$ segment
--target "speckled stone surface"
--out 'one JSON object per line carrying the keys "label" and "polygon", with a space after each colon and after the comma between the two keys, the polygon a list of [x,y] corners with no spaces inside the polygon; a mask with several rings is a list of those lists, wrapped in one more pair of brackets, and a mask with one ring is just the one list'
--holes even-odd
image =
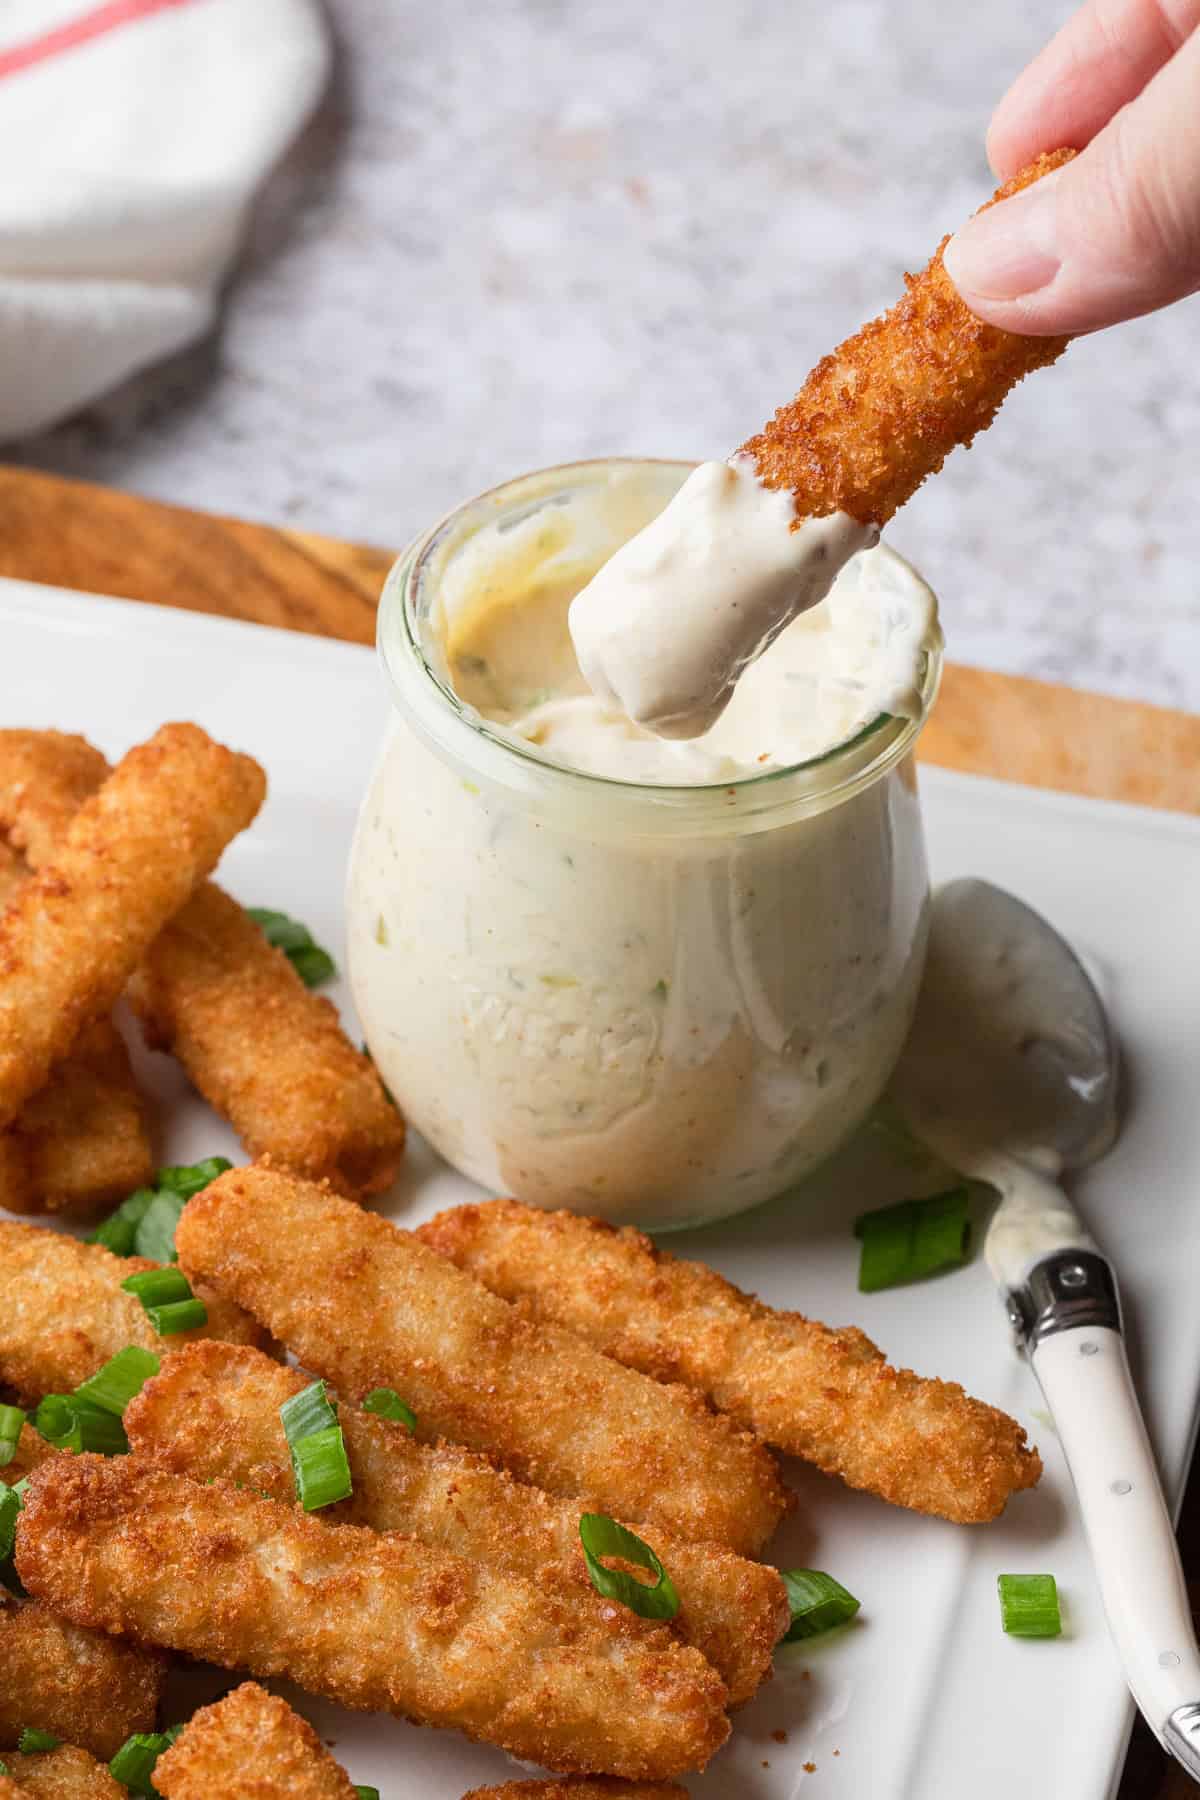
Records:
{"label": "speckled stone surface", "polygon": [[[408,6],[393,0],[335,0],[338,69],[322,112],[263,200],[219,337],[18,452],[29,463],[192,504],[388,544],[398,543],[459,499],[525,468],[599,453],[726,454],[796,389],[812,362],[898,294],[902,269],[917,266],[990,188],[982,137],[994,98],[1069,9],[1038,0],[949,9],[943,0],[791,0],[504,0]],[[951,651],[958,659],[1200,709],[1200,378],[1197,355],[1200,301],[1073,345],[1063,365],[1026,383],[974,450],[957,455],[896,520],[889,537],[940,590]]]}

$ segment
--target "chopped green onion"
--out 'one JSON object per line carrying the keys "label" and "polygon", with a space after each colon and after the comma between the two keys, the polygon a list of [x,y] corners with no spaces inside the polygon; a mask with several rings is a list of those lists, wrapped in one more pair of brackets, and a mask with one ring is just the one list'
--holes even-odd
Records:
{"label": "chopped green onion", "polygon": [[371,1391],[361,1403],[363,1410],[405,1425],[410,1431],[415,1432],[417,1427],[417,1417],[393,1388],[380,1387]]}
{"label": "chopped green onion", "polygon": [[340,1425],[336,1425],[306,1436],[291,1447],[292,1460],[298,1498],[305,1512],[318,1510],[348,1497],[352,1491],[352,1481]]}
{"label": "chopped green onion", "polygon": [[8,1777],[9,1773],[8,1766],[4,1763],[3,1759],[0,1759],[0,1776]]}
{"label": "chopped green onion", "polygon": [[377,1787],[363,1784],[353,1784],[355,1793],[359,1800],[380,1800],[380,1791]]}
{"label": "chopped green onion", "polygon": [[1023,1637],[1048,1638],[1060,1635],[1062,1627],[1055,1577],[1049,1574],[1013,1575],[1002,1574],[997,1577],[1003,1629],[1007,1634]]}
{"label": "chopped green onion", "polygon": [[864,1294],[918,1280],[948,1266],[964,1263],[969,1246],[968,1187],[963,1184],[924,1199],[908,1200],[864,1214],[855,1222],[855,1234],[862,1242],[858,1287]]}
{"label": "chopped green onion", "polygon": [[178,1267],[172,1266],[139,1272],[125,1279],[121,1284],[122,1290],[135,1296],[146,1310],[193,1297],[189,1281]]}
{"label": "chopped green onion", "polygon": [[146,1313],[152,1327],[159,1336],[175,1335],[203,1327],[209,1321],[205,1302],[194,1298],[163,1306],[146,1308]]}
{"label": "chopped green onion", "polygon": [[219,1156],[205,1159],[192,1165],[163,1166],[157,1171],[156,1180],[159,1189],[165,1189],[181,1197],[185,1202],[233,1167],[229,1159]]}
{"label": "chopped green onion", "polygon": [[284,913],[265,908],[247,908],[248,914],[263,931],[269,943],[285,953],[307,987],[314,987],[336,976],[337,970],[332,957],[314,941],[307,927]]}
{"label": "chopped green onion", "polygon": [[89,1234],[87,1241],[101,1244],[115,1254],[124,1258],[134,1254],[137,1229],[155,1197],[155,1189],[141,1188],[129,1195],[114,1212]]}
{"label": "chopped green onion", "polygon": [[101,1243],[113,1253],[123,1257],[138,1254],[160,1263],[173,1263],[176,1259],[174,1237],[179,1218],[187,1201],[233,1165],[224,1157],[212,1157],[192,1165],[165,1166],[157,1171],[155,1187],[136,1190],[90,1234],[88,1241]]}
{"label": "chopped green onion", "polygon": [[77,1452],[94,1452],[104,1455],[125,1454],[128,1450],[128,1442],[120,1419],[110,1412],[72,1395],[53,1394],[44,1397],[35,1412],[33,1422],[37,1432],[57,1448]]}
{"label": "chopped green onion", "polygon": [[62,1740],[53,1734],[42,1730],[26,1727],[21,1732],[17,1747],[20,1754],[27,1755],[52,1751],[60,1746]]}
{"label": "chopped green onion", "polygon": [[157,1793],[151,1778],[158,1759],[175,1741],[183,1727],[176,1725],[161,1733],[134,1734],[128,1738],[109,1762],[109,1771],[114,1779],[128,1788],[130,1792],[147,1800],[157,1800]]}
{"label": "chopped green onion", "polygon": [[[584,1514],[580,1520],[579,1531],[589,1575],[596,1591],[606,1598],[617,1600],[643,1618],[673,1619],[679,1610],[679,1598],[674,1585],[654,1551],[630,1530],[606,1515]],[[651,1585],[628,1573],[610,1569],[598,1559],[605,1556],[617,1557],[653,1572],[656,1578]]]}
{"label": "chopped green onion", "polygon": [[4,1467],[11,1463],[16,1454],[25,1418],[23,1410],[14,1406],[0,1405],[0,1467]]}
{"label": "chopped green onion", "polygon": [[281,1404],[280,1415],[290,1450],[298,1500],[306,1511],[316,1510],[347,1497],[352,1492],[352,1481],[342,1433],[335,1408],[328,1399],[324,1380],[316,1380]]}
{"label": "chopped green onion", "polygon": [[5,1563],[12,1554],[15,1540],[16,1525],[22,1503],[21,1484],[10,1487],[0,1484],[0,1564]]}
{"label": "chopped green onion", "polygon": [[146,1381],[159,1372],[160,1362],[157,1356],[140,1346],[130,1345],[113,1357],[93,1376],[84,1381],[75,1391],[75,1397],[119,1417],[123,1415],[126,1405],[140,1392]]}
{"label": "chopped green onion", "polygon": [[791,1642],[816,1636],[847,1622],[859,1611],[861,1603],[834,1579],[823,1572],[811,1570],[780,1571],[786,1588],[791,1608],[791,1624],[783,1642]]}

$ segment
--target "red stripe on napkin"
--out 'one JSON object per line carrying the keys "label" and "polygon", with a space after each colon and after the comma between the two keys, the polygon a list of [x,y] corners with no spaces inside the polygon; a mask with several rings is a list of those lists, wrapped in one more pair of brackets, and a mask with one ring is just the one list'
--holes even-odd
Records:
{"label": "red stripe on napkin", "polygon": [[109,0],[79,17],[39,37],[0,52],[0,78],[16,73],[70,50],[120,27],[169,8],[190,4],[192,0]]}

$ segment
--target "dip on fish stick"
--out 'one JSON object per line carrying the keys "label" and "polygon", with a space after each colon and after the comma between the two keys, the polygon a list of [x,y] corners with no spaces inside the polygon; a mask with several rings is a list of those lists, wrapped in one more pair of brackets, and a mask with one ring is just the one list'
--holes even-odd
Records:
{"label": "dip on fish stick", "polygon": [[[405,1134],[403,1117],[391,1102],[370,1059],[351,1044],[330,1001],[309,991],[287,957],[272,946],[246,911],[213,883],[205,882],[160,933],[130,982],[129,995],[151,1046],[173,1052],[201,1093],[231,1124],[252,1156],[270,1154],[276,1162],[312,1179],[330,1179],[341,1191],[369,1196],[389,1186],[401,1161]],[[83,801],[104,780],[108,764],[87,742],[58,733],[0,730],[0,823],[37,867],[51,856],[54,842]]]}
{"label": "dip on fish stick", "polygon": [[126,756],[102,787],[78,810],[47,861],[21,889],[0,922],[0,1125],[9,1125],[88,1023],[108,1012],[152,940],[215,865],[228,841],[254,818],[266,791],[262,770],[251,759],[217,745],[196,725],[169,724]]}
{"label": "dip on fish stick", "polygon": [[53,1750],[28,1754],[6,1752],[3,1761],[9,1772],[8,1777],[0,1776],[0,1800],[128,1800],[128,1790],[116,1781],[106,1766],[79,1747],[63,1744]]}
{"label": "dip on fish stick", "polygon": [[[0,1135],[0,1206],[16,1212],[58,1212],[81,1217],[113,1203],[152,1178],[152,1148],[126,1047],[110,1021],[105,1018],[85,1027],[69,1056],[53,1070],[45,1086],[28,1101],[8,1131]],[[29,876],[24,860],[0,839],[0,912],[12,901]]]}
{"label": "dip on fish stick", "polygon": [[61,1619],[39,1601],[9,1600],[0,1604],[0,1757],[9,1762],[8,1751],[18,1744],[23,1728],[33,1726],[80,1746],[107,1762],[130,1734],[153,1730],[165,1682],[167,1661],[160,1651],[139,1648]]}
{"label": "dip on fish stick", "polygon": [[[507,1573],[576,1595],[579,1604],[602,1605],[592,1587],[580,1541],[580,1514],[598,1507],[565,1501],[522,1483],[477,1454],[453,1445],[420,1442],[404,1425],[342,1403],[338,1413],[354,1488],[350,1498],[324,1511],[324,1520],[400,1532]],[[222,1476],[284,1501],[295,1501],[295,1479],[279,1408],[308,1384],[308,1378],[253,1349],[208,1340],[172,1353],[124,1411],[124,1424],[134,1453],[198,1481]],[[770,1674],[774,1652],[790,1621],[786,1590],[776,1570],[717,1547],[642,1526],[679,1594],[680,1608],[671,1632],[700,1651],[724,1679],[731,1707],[746,1702]]]}
{"label": "dip on fish stick", "polygon": [[187,1203],[175,1239],[183,1270],[248,1310],[308,1367],[356,1400],[381,1385],[402,1391],[426,1436],[440,1435],[497,1456],[524,1479],[555,1493],[589,1497],[610,1515],[632,1521],[655,1520],[677,1532],[752,1555],[762,1547],[785,1511],[786,1501],[771,1454],[684,1388],[665,1388],[599,1354],[566,1330],[535,1325],[404,1229],[310,1184],[262,1166],[227,1172]]}
{"label": "dip on fish stick", "polygon": [[313,1692],[357,1709],[390,1712],[427,1725],[456,1728],[556,1772],[600,1770],[639,1779],[668,1777],[704,1765],[728,1734],[724,1686],[699,1653],[662,1634],[651,1641],[615,1606],[606,1615],[400,1535],[331,1524],[222,1480],[200,1485],[134,1458],[81,1455],[53,1459],[31,1476],[17,1530],[15,1565],[27,1588],[76,1623],[172,1648],[262,1677],[286,1675]]}
{"label": "dip on fish stick", "polygon": [[868,1338],[854,1328],[835,1330],[796,1313],[776,1311],[737,1289],[707,1266],[661,1252],[642,1234],[564,1212],[551,1213],[500,1200],[446,1211],[419,1229],[419,1237],[503,1298],[523,1305],[538,1320],[567,1327],[601,1351],[659,1380],[686,1383],[765,1441],[893,1503],[963,1523],[997,1517],[1012,1493],[1036,1484],[1041,1462],[1016,1421],[950,1383],[891,1368]]}
{"label": "dip on fish stick", "polygon": [[152,1784],[163,1800],[260,1800],[357,1800],[357,1791],[342,1766],[334,1760],[311,1725],[282,1700],[250,1681],[193,1715],[173,1745],[155,1761]]}
{"label": "dip on fish stick", "polygon": [[686,1790],[676,1784],[628,1782],[600,1777],[584,1777],[561,1780],[527,1780],[475,1789],[463,1796],[463,1800],[687,1800]]}
{"label": "dip on fish stick", "polygon": [[405,1124],[369,1059],[349,1043],[331,1001],[310,991],[283,952],[273,946],[245,910],[212,883],[205,883],[160,934],[133,977],[128,994],[151,1046],[174,1052],[203,1096],[229,1121],[252,1156],[269,1153],[274,1161],[313,1180],[328,1178],[342,1191],[365,1196],[379,1192],[394,1180],[404,1146]]}
{"label": "dip on fish stick", "polygon": [[195,1292],[209,1310],[206,1326],[168,1338],[157,1335],[140,1301],[121,1287],[130,1275],[157,1266],[141,1257],[117,1258],[100,1244],[85,1244],[65,1234],[0,1219],[0,1383],[15,1390],[22,1404],[34,1405],[47,1393],[70,1393],[127,1345],[138,1344],[158,1354],[203,1335],[262,1344],[266,1333],[236,1305],[196,1283]]}
{"label": "dip on fish stick", "polygon": [[[945,239],[924,271],[906,278],[905,297],[815,366],[800,393],[726,463],[703,463],[660,515],[617,551],[572,601],[569,624],[580,666],[592,690],[662,737],[693,738],[707,731],[723,711],[743,670],[801,613],[824,599],[845,562],[877,540],[880,528],[957,446],[967,444],[988,425],[1016,382],[1059,357],[1068,339],[1018,336],[982,322],[969,311],[941,266]],[[1041,156],[995,194],[992,204],[1026,187],[1070,158],[1072,151]],[[884,711],[910,710],[915,702],[902,686]]]}

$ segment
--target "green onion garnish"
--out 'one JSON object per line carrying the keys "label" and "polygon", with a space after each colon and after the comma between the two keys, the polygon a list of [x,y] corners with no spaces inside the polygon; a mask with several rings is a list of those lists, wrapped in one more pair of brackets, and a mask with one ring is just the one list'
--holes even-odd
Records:
{"label": "green onion garnish", "polygon": [[282,912],[261,908],[246,908],[248,914],[263,931],[269,943],[286,954],[307,987],[315,987],[337,975],[337,969],[332,957],[314,941],[307,927]]}
{"label": "green onion garnish", "polygon": [[1048,1574],[1016,1575],[1002,1574],[997,1577],[1003,1629],[1007,1634],[1023,1637],[1047,1638],[1059,1636],[1062,1628],[1055,1576]]}
{"label": "green onion garnish", "polygon": [[4,1467],[11,1463],[16,1454],[25,1418],[23,1410],[14,1406],[0,1405],[0,1467]]}
{"label": "green onion garnish", "polygon": [[45,1439],[59,1449],[112,1455],[128,1453],[128,1442],[120,1419],[110,1412],[74,1395],[53,1394],[43,1397],[33,1417],[33,1425]]}
{"label": "green onion garnish", "polygon": [[154,1330],[161,1336],[172,1335],[206,1325],[208,1317],[205,1304],[194,1296],[187,1279],[177,1267],[172,1266],[136,1273],[122,1282],[122,1289],[130,1293],[139,1300]]}
{"label": "green onion garnish", "polygon": [[130,1345],[113,1357],[93,1376],[84,1381],[75,1391],[75,1397],[121,1418],[127,1404],[140,1392],[146,1381],[159,1372],[160,1364],[158,1356],[140,1346]]}
{"label": "green onion garnish", "polygon": [[361,1784],[353,1784],[355,1793],[359,1800],[380,1800],[380,1791],[377,1787]]}
{"label": "green onion garnish", "polygon": [[341,1428],[336,1425],[307,1436],[291,1447],[297,1495],[304,1510],[309,1512],[321,1509],[349,1496],[353,1488]]}
{"label": "green onion garnish", "polygon": [[[617,1600],[643,1618],[673,1619],[679,1610],[679,1598],[674,1585],[654,1551],[634,1533],[606,1515],[584,1514],[580,1520],[579,1531],[589,1575],[596,1591],[606,1598]],[[604,1556],[617,1557],[650,1571],[657,1577],[651,1585],[628,1573],[610,1569],[598,1559]]]}
{"label": "green onion garnish", "polygon": [[779,1571],[786,1587],[791,1608],[791,1626],[782,1641],[791,1642],[819,1635],[852,1619],[859,1610],[861,1603],[834,1579],[823,1572],[811,1570]]}
{"label": "green onion garnish", "polygon": [[21,1483],[11,1487],[0,1484],[0,1564],[5,1563],[12,1554],[15,1540],[16,1524],[22,1505]]}
{"label": "green onion garnish", "polygon": [[352,1481],[342,1433],[335,1408],[328,1399],[324,1380],[317,1380],[282,1404],[280,1414],[291,1455],[297,1497],[305,1511],[317,1510],[349,1496],[352,1490]]}
{"label": "green onion garnish", "polygon": [[371,1391],[361,1402],[363,1410],[405,1425],[410,1431],[415,1432],[417,1428],[417,1417],[393,1388],[380,1387]]}
{"label": "green onion garnish", "polygon": [[180,1724],[160,1733],[135,1734],[128,1738],[110,1761],[109,1770],[114,1779],[128,1788],[130,1792],[149,1800],[158,1800],[151,1778],[157,1759],[171,1746],[183,1728]]}
{"label": "green onion garnish", "polygon": [[908,1200],[864,1214],[855,1222],[854,1233],[862,1242],[858,1286],[860,1292],[872,1292],[918,1280],[948,1266],[962,1264],[967,1258],[969,1242],[968,1187],[964,1184],[924,1199]]}
{"label": "green onion garnish", "polygon": [[22,1730],[17,1746],[19,1753],[26,1755],[52,1751],[60,1746],[62,1740],[53,1734],[42,1730],[27,1727]]}
{"label": "green onion garnish", "polygon": [[174,1237],[179,1218],[186,1202],[233,1165],[224,1157],[212,1157],[192,1165],[165,1166],[157,1171],[155,1187],[136,1190],[90,1234],[88,1241],[101,1243],[113,1253],[123,1257],[137,1254],[162,1263],[173,1263],[176,1259]]}

